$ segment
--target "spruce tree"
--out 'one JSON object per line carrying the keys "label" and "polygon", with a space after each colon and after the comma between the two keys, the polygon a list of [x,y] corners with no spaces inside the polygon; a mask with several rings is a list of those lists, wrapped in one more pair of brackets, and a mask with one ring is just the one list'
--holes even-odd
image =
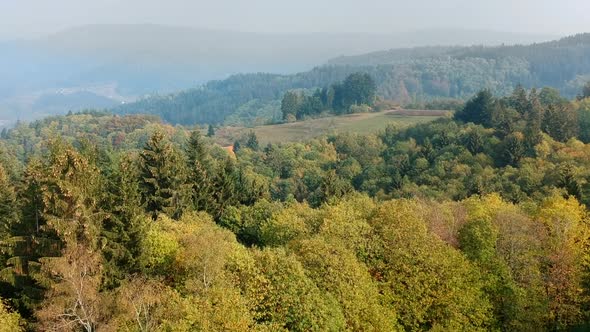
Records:
{"label": "spruce tree", "polygon": [[159,213],[164,213],[173,218],[178,218],[181,214],[186,205],[189,194],[187,190],[184,163],[180,155],[173,147],[170,143],[166,141],[162,132],[157,131],[151,137],[140,154],[139,172],[140,182],[140,190],[142,194],[142,203],[147,212],[151,213],[154,220]]}
{"label": "spruce tree", "polygon": [[16,195],[15,190],[10,181],[3,166],[0,163],[0,240],[6,239],[11,233],[13,225],[15,225],[18,219],[18,214],[16,204]]}
{"label": "spruce tree", "polygon": [[113,172],[109,177],[107,186],[108,194],[104,202],[104,209],[109,211],[108,217],[104,220],[101,235],[106,241],[102,250],[105,265],[103,283],[106,288],[116,287],[128,275],[139,271],[138,259],[141,254],[141,242],[145,235],[143,212],[141,208],[141,196],[139,188],[137,163],[129,156],[124,156],[118,163]]}
{"label": "spruce tree", "polygon": [[186,150],[188,174],[188,182],[191,188],[191,198],[193,209],[197,211],[208,211],[212,207],[213,191],[213,165],[206,145],[199,131],[195,130],[191,134]]}
{"label": "spruce tree", "polygon": [[490,127],[492,124],[492,117],[496,108],[496,102],[492,94],[489,90],[481,90],[475,97],[468,101],[463,109],[455,113],[455,119],[459,120],[466,123],[471,122],[476,124],[480,124],[486,127]]}
{"label": "spruce tree", "polygon": [[239,201],[239,193],[237,193],[237,185],[238,175],[234,160],[230,157],[227,157],[217,172],[214,182],[214,189],[215,207],[211,211],[214,216],[218,217],[222,215],[226,207],[237,204]]}

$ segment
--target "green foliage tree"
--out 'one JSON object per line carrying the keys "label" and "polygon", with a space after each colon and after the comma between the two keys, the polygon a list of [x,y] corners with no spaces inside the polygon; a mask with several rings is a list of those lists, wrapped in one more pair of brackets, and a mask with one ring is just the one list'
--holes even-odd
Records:
{"label": "green foliage tree", "polygon": [[301,101],[301,96],[297,92],[287,91],[283,97],[281,104],[281,111],[283,116],[283,120],[290,122],[294,121],[301,107],[302,102]]}
{"label": "green foliage tree", "polygon": [[23,323],[21,318],[19,314],[14,312],[11,312],[6,304],[3,300],[0,300],[0,331],[13,332],[17,332],[24,331],[23,327]]}
{"label": "green foliage tree", "polygon": [[483,295],[482,284],[476,269],[458,252],[428,232],[426,224],[415,212],[418,208],[415,202],[404,200],[386,202],[378,210],[370,222],[377,236],[375,250],[371,255],[375,260],[369,263],[375,277],[379,282],[379,287],[386,296],[386,302],[398,313],[400,324],[407,330],[430,329],[456,329],[485,330],[491,325],[490,304]]}
{"label": "green foliage tree", "polygon": [[259,143],[258,138],[255,133],[254,131],[250,131],[247,135],[246,145],[245,146],[255,151],[259,149]]}

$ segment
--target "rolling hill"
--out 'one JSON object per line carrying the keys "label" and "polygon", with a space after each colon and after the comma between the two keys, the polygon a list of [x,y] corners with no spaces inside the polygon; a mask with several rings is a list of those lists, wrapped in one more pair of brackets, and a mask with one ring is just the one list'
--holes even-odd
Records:
{"label": "rolling hill", "polygon": [[250,125],[266,121],[280,119],[279,101],[286,91],[294,89],[310,90],[323,87],[342,80],[348,75],[355,72],[364,72],[370,74],[377,84],[378,95],[386,99],[393,100],[402,105],[412,103],[451,98],[466,100],[484,87],[499,95],[507,95],[519,84],[527,88],[540,88],[548,86],[558,89],[564,96],[571,98],[580,92],[584,83],[590,79],[590,34],[582,34],[550,42],[527,45],[487,47],[480,46],[464,47],[424,47],[386,51],[353,57],[344,57],[331,60],[325,65],[306,72],[288,75],[270,74],[254,74],[234,75],[225,80],[210,82],[198,88],[169,95],[155,96],[117,107],[114,111],[123,114],[145,113],[160,116],[167,122],[184,124],[205,123],[235,123],[237,113],[243,124]]}
{"label": "rolling hill", "polygon": [[211,80],[225,79],[233,74],[267,72],[285,75],[308,70],[336,56],[360,54],[382,49],[431,45],[509,44],[548,40],[553,36],[465,30],[428,30],[378,34],[358,33],[268,34],[211,30],[198,28],[144,24],[130,25],[91,25],[76,27],[37,39],[0,42],[0,76],[4,79],[0,83],[0,120],[33,119],[50,113],[65,113],[70,110],[77,111],[68,100],[51,108],[39,109],[36,100],[52,96],[64,89],[72,89],[88,93],[83,108],[100,108],[105,104],[101,97],[113,100],[107,103],[118,103],[157,93],[164,94],[184,89],[197,87]]}

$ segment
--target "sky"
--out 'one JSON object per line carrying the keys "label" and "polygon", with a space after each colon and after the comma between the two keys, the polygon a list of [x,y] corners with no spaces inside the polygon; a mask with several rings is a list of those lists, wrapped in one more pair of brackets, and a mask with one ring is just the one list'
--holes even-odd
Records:
{"label": "sky", "polygon": [[387,33],[438,28],[453,28],[564,35],[582,32],[590,32],[590,0],[366,0],[118,0],[0,0],[0,38],[9,39],[37,37],[79,25],[121,23],[129,24],[146,23],[188,26],[211,29],[274,33],[354,32]]}

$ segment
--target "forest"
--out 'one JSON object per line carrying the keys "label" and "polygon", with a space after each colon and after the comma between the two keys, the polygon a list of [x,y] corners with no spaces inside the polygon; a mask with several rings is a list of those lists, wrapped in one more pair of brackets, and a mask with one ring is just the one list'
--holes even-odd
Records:
{"label": "forest", "polygon": [[0,136],[0,326],[10,331],[422,331],[551,331],[584,329],[590,318],[590,227],[587,207],[590,197],[590,84],[574,99],[563,98],[555,88],[529,89],[519,86],[506,96],[485,89],[475,93],[455,115],[404,129],[393,127],[372,135],[337,134],[301,142],[261,145],[254,134],[247,135],[230,153],[212,142],[199,127],[174,126],[149,115],[118,116],[96,110],[51,117],[3,130]]}
{"label": "forest", "polygon": [[445,99],[466,100],[482,89],[487,89],[499,96],[508,96],[519,84],[528,89],[547,86],[556,87],[566,98],[574,98],[589,78],[590,72],[590,34],[580,34],[550,42],[526,45],[487,47],[482,46],[464,47],[426,47],[385,51],[358,56],[336,58],[323,65],[306,72],[290,75],[264,74],[243,74],[232,76],[224,80],[210,82],[200,87],[169,95],[153,96],[114,108],[114,112],[121,114],[155,114],[170,123],[188,125],[202,123],[251,125],[282,121],[280,102],[289,90],[309,90],[311,95],[317,88],[321,89],[345,80],[348,75],[356,73],[369,74],[375,83],[377,95],[387,100],[392,100],[403,106]]}
{"label": "forest", "polygon": [[372,107],[376,100],[376,87],[375,83],[370,75],[361,73],[354,73],[347,76],[343,82],[338,82],[322,89],[317,89],[312,95],[308,96],[300,92],[294,91],[289,91],[285,93],[281,102],[281,110],[284,121],[291,122],[309,117],[315,117],[324,114],[335,114],[339,115],[372,111]]}

